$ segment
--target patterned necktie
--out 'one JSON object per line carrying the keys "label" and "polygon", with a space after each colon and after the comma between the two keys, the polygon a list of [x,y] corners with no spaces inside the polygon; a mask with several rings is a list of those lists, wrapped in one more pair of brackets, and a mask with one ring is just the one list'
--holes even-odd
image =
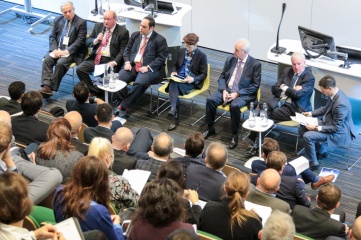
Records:
{"label": "patterned necktie", "polygon": [[[290,102],[292,102],[290,98],[290,101],[287,101],[289,98],[283,93],[285,92],[282,92],[280,101],[278,102],[278,106],[281,107],[285,104],[286,101],[292,103]],[[295,74],[291,81],[290,86],[287,86],[292,88],[294,87],[299,76],[298,74]]]}
{"label": "patterned necktie", "polygon": [[228,85],[231,90],[232,94],[234,92],[238,92],[239,88],[239,84],[241,77],[243,69],[242,64],[243,63],[242,61],[238,61],[237,64],[237,68],[236,73],[234,79],[230,81],[229,85]]}
{"label": "patterned necktie", "polygon": [[106,35],[102,40],[102,41],[97,50],[96,55],[94,62],[95,65],[97,65],[101,62],[100,61],[102,54],[102,48],[105,46],[107,46],[111,33],[109,28]]}
{"label": "patterned necktie", "polygon": [[135,65],[136,72],[139,72],[139,70],[142,65],[143,59],[143,55],[147,44],[148,38],[146,37],[144,37],[144,39],[139,51],[139,53],[141,56],[141,58],[139,62],[136,62],[136,67]]}
{"label": "patterned necktie", "polygon": [[190,53],[187,51],[186,50],[185,61],[186,59],[185,66],[185,77],[188,77],[190,74],[190,66],[192,58],[194,54],[194,51]]}
{"label": "patterned necktie", "polygon": [[63,43],[65,35],[66,37],[68,32],[69,21],[66,20],[64,24],[64,26],[60,40],[59,45],[58,47],[62,50],[65,50],[67,45],[64,45]]}

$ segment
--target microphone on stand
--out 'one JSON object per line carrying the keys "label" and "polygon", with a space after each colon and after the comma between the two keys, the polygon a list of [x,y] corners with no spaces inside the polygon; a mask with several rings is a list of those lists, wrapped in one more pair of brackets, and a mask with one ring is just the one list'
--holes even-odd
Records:
{"label": "microphone on stand", "polygon": [[97,0],[95,0],[95,9],[91,10],[91,12],[92,14],[97,15],[98,13],[98,9]]}
{"label": "microphone on stand", "polygon": [[286,50],[286,48],[282,47],[279,46],[279,34],[280,28],[282,21],[283,17],[286,7],[286,3],[283,3],[282,6],[282,12],[280,22],[278,27],[276,43],[276,46],[271,49],[271,51],[272,53],[281,54],[285,52]]}

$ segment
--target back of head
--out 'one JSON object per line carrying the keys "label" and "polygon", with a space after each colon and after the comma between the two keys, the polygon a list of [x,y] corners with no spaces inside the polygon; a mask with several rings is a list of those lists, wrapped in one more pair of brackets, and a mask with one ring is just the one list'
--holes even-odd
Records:
{"label": "back of head", "polygon": [[184,188],[184,177],[182,165],[178,162],[173,160],[168,160],[161,165],[158,171],[158,173],[157,177],[160,178],[166,178],[174,180],[181,188]]}
{"label": "back of head", "polygon": [[159,157],[167,157],[171,154],[173,150],[174,139],[167,134],[168,133],[162,132],[161,133],[154,137],[152,147],[152,149],[155,155]]}
{"label": "back of head", "polygon": [[8,147],[12,140],[12,130],[10,126],[6,123],[2,121],[0,121],[0,153],[4,152],[7,148]]}
{"label": "back of head", "polygon": [[173,231],[167,238],[166,240],[199,240],[198,236],[196,235],[194,231],[191,231],[187,229],[180,229]]}
{"label": "back of head", "polygon": [[267,158],[266,160],[266,164],[267,168],[271,168],[277,170],[275,171],[279,172],[284,169],[283,168],[287,162],[287,158],[285,154],[283,152],[279,151],[273,151],[269,153]]}
{"label": "back of head", "polygon": [[41,94],[39,92],[35,91],[30,91],[26,93],[25,93],[21,101],[21,108],[24,114],[27,116],[35,115],[41,109],[43,102],[43,98]]}
{"label": "back of head", "polygon": [[[94,137],[89,146],[88,155],[89,156],[93,156],[97,157],[103,161],[107,166],[112,164],[114,155],[114,150],[109,140],[105,138],[99,137]],[[110,160],[109,156],[113,156]]]}
{"label": "back of head", "polygon": [[155,227],[162,227],[179,220],[182,221],[184,217],[184,211],[182,199],[182,192],[180,188],[176,182],[170,179],[166,178],[161,178],[159,179],[155,179],[145,186],[140,196],[138,203],[138,208],[133,219],[134,223],[139,220],[144,219],[148,222]]}
{"label": "back of head", "polygon": [[272,213],[266,222],[262,230],[262,240],[290,240],[294,239],[295,231],[295,226],[293,222],[292,218],[290,215],[285,213],[278,210],[273,210]]}
{"label": "back of head", "polygon": [[361,240],[361,217],[358,217],[353,224],[350,234],[350,239],[353,240]]}
{"label": "back of head", "polygon": [[205,141],[201,133],[199,132],[195,132],[188,135],[186,140],[185,143],[185,147],[186,155],[187,155],[194,158],[198,156],[202,153],[203,150],[205,145]]}
{"label": "back of head", "polygon": [[277,141],[271,138],[264,138],[264,144],[262,146],[262,152],[264,153],[266,158],[267,158],[268,154],[273,151],[278,151],[280,150],[279,145]]}
{"label": "back of head", "polygon": [[194,33],[189,33],[183,37],[183,41],[188,45],[196,45],[198,43],[199,39],[199,37]]}
{"label": "back of head", "polygon": [[224,145],[220,143],[216,142],[212,142],[208,147],[207,149],[206,156],[206,161],[207,163],[212,169],[217,170],[222,169],[225,165],[227,162],[228,156],[228,152]]}
{"label": "back of head", "polygon": [[18,222],[24,219],[28,215],[30,214],[32,206],[32,202],[28,196],[28,191],[27,182],[24,177],[17,173],[13,172],[6,172],[0,175],[0,200],[1,204],[0,213],[0,222],[5,224],[9,224]]}
{"label": "back of head", "polygon": [[257,182],[257,187],[268,193],[274,193],[278,190],[281,180],[280,174],[277,171],[273,169],[266,169],[261,173],[260,177]]}
{"label": "back of head", "polygon": [[16,100],[20,99],[21,97],[25,92],[25,83],[24,83],[20,81],[15,81],[11,83],[8,88],[9,95],[11,99]]}
{"label": "back of head", "polygon": [[331,87],[334,88],[336,87],[336,81],[334,77],[329,75],[327,75],[325,76],[319,80],[319,84],[318,84],[319,86],[324,88],[326,89]]}
{"label": "back of head", "polygon": [[341,191],[339,187],[333,184],[329,183],[327,183],[320,187],[317,197],[317,206],[322,209],[326,211],[332,210],[332,209],[336,208],[341,198]]}
{"label": "back of head", "polygon": [[76,134],[82,125],[82,118],[79,112],[75,111],[70,111],[72,112],[69,112],[63,117],[68,120],[71,126],[71,132]]}
{"label": "back of head", "polygon": [[134,137],[132,132],[129,128],[123,127],[119,127],[113,136],[112,141],[112,143],[117,145],[121,147],[123,147],[127,145],[132,143]]}
{"label": "back of head", "polygon": [[96,114],[98,121],[98,122],[103,123],[109,123],[112,119],[113,114],[112,112],[113,110],[110,104],[106,103],[102,103],[104,104],[99,104],[96,109]]}
{"label": "back of head", "polygon": [[89,96],[89,90],[84,81],[81,81],[75,85],[73,90],[73,94],[76,100],[80,103],[85,103],[87,100]]}

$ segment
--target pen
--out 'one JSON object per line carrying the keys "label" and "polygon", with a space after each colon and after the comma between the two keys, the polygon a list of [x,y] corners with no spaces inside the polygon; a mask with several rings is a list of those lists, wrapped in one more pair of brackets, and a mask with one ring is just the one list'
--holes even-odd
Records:
{"label": "pen", "polygon": [[200,186],[202,182],[200,180],[198,184],[198,185],[195,191],[198,192]]}

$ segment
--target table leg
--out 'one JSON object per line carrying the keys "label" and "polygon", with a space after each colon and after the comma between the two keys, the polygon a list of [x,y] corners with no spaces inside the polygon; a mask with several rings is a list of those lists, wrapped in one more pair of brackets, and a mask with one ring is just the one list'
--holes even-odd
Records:
{"label": "table leg", "polygon": [[105,90],[104,93],[105,91],[105,103],[109,103],[108,100],[108,91]]}
{"label": "table leg", "polygon": [[262,134],[263,133],[259,132],[259,159],[261,159],[261,152],[262,154],[261,150],[262,138],[261,140],[262,136]]}

